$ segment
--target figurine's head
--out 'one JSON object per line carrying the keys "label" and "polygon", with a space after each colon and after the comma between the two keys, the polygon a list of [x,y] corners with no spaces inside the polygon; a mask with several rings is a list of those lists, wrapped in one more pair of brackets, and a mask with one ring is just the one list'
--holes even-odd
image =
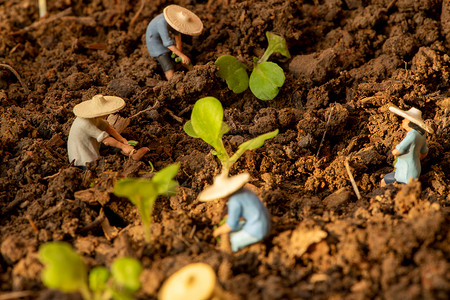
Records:
{"label": "figurine's head", "polygon": [[78,117],[85,118],[93,118],[105,116],[117,112],[125,106],[125,102],[122,98],[114,96],[95,95],[92,99],[82,102],[76,105],[73,110],[74,114]]}
{"label": "figurine's head", "polygon": [[224,198],[231,195],[235,192],[242,188],[249,180],[250,176],[249,174],[245,172],[235,176],[229,177],[225,174],[220,174],[214,178],[214,184],[206,188],[199,194],[198,199],[201,201],[209,201]]}
{"label": "figurine's head", "polygon": [[179,32],[183,34],[193,36],[197,36],[201,34],[203,29],[203,24],[199,17],[195,14],[189,10],[183,7],[176,5],[168,5],[163,11],[164,17],[170,27]]}
{"label": "figurine's head", "polygon": [[[408,111],[404,111],[396,107],[392,106],[388,108],[392,112],[406,119],[402,122],[402,126],[406,129],[409,127],[414,129],[415,125],[416,125],[426,131],[430,133],[433,133],[433,131],[429,126],[425,124],[422,118],[422,113],[419,109],[413,108],[409,109]],[[414,124],[414,125],[410,125],[410,123]]]}

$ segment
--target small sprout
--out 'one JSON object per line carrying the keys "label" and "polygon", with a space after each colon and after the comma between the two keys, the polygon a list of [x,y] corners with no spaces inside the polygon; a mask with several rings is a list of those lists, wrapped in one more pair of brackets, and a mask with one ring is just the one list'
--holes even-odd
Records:
{"label": "small sprout", "polygon": [[100,297],[100,296],[107,288],[107,284],[109,277],[110,279],[110,274],[107,268],[102,266],[100,266],[92,269],[89,274],[89,287],[91,291],[95,294],[96,294],[96,298]]}
{"label": "small sprout", "polygon": [[140,143],[138,141],[132,140],[128,140],[128,144],[134,147],[138,145]]}
{"label": "small sprout", "polygon": [[273,62],[266,62],[272,54],[277,52],[288,58],[291,57],[284,38],[267,31],[266,35],[269,44],[261,59],[254,58],[253,63],[254,67],[249,79],[245,66],[234,57],[229,55],[225,55],[218,58],[215,63],[219,68],[218,76],[226,80],[229,89],[236,93],[240,93],[244,91],[249,87],[253,94],[260,100],[272,100],[279,94],[279,87],[283,86],[285,80],[285,76],[282,68]]}
{"label": "small sprout", "polygon": [[152,179],[128,178],[121,179],[115,183],[114,194],[121,197],[127,197],[137,208],[144,227],[145,237],[146,242],[149,243],[151,239],[151,228],[152,214],[155,201],[159,195],[174,195],[176,192],[175,188],[179,185],[177,182],[173,180],[179,168],[179,164],[173,164],[166,167],[155,174]]}
{"label": "small sprout", "polygon": [[42,281],[47,287],[68,293],[73,292],[80,292],[84,300],[91,300],[110,299],[111,297],[116,300],[133,299],[133,294],[139,290],[141,286],[139,279],[142,269],[140,262],[132,258],[124,257],[116,259],[112,264],[111,268],[111,272],[106,268],[102,266],[93,268],[88,275],[86,266],[81,256],[74,251],[70,245],[64,242],[51,242],[41,246],[39,250],[39,258],[45,267],[42,273]]}
{"label": "small sprout", "polygon": [[111,266],[111,274],[114,279],[115,283],[119,285],[123,290],[123,291],[131,294],[136,292],[140,289],[141,285],[139,278],[142,271],[142,267],[140,263],[136,260],[132,258],[126,257],[122,257],[114,261]]}
{"label": "small sprout", "polygon": [[262,146],[266,140],[275,137],[278,133],[278,129],[268,133],[259,136],[243,143],[239,146],[237,151],[230,157],[223,144],[222,138],[224,134],[228,132],[229,128],[227,124],[223,123],[223,108],[219,100],[213,97],[206,97],[198,100],[195,104],[191,115],[191,119],[183,127],[184,131],[190,136],[196,138],[200,138],[214,148],[213,154],[217,156],[222,163],[223,173],[227,174],[232,166],[242,155],[246,151],[256,149]]}
{"label": "small sprout", "polygon": [[39,249],[39,257],[45,268],[42,273],[42,280],[45,285],[50,288],[59,290],[68,293],[78,291],[82,293],[84,297],[89,293],[87,282],[88,275],[86,266],[81,257],[74,251],[70,245],[64,242],[54,242],[42,245]]}

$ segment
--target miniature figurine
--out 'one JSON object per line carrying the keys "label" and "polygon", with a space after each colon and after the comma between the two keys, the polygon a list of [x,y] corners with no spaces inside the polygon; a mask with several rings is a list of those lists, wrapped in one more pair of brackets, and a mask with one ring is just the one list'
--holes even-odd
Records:
{"label": "miniature figurine", "polygon": [[97,95],[90,100],[85,101],[75,106],[73,110],[76,117],[70,129],[68,140],[68,151],[69,161],[74,163],[74,165],[86,169],[86,163],[94,161],[100,157],[99,149],[100,143],[120,149],[122,154],[130,156],[133,160],[139,160],[150,150],[145,146],[136,151],[133,146],[129,145],[127,140],[118,133],[105,119],[107,115],[117,112],[125,106],[125,102],[121,97]]}
{"label": "miniature figurine", "polygon": [[214,179],[214,183],[199,194],[198,199],[201,201],[207,201],[228,197],[228,214],[226,223],[217,228],[213,233],[214,237],[224,234],[230,233],[231,250],[235,252],[251,244],[257,243],[267,236],[271,227],[270,215],[267,209],[256,194],[249,190],[243,187],[248,181],[250,176],[247,172],[235,176],[229,177],[225,174],[220,174]]}
{"label": "miniature figurine", "polygon": [[[175,66],[171,56],[171,51],[179,57],[180,57],[183,65],[188,66],[191,61],[182,51],[181,33],[182,34],[193,36],[197,36],[201,34],[203,29],[203,24],[199,17],[189,10],[177,5],[168,5],[163,11],[163,13],[155,17],[149,24],[146,31],[146,42],[148,50],[151,56],[157,59],[161,66],[165,74],[167,80],[171,79],[174,73]],[[170,38],[169,32],[175,33],[175,42]]]}
{"label": "miniature figurine", "polygon": [[425,124],[422,118],[422,112],[416,108],[412,108],[406,111],[391,106],[388,110],[404,118],[402,122],[402,128],[407,131],[405,138],[392,150],[392,154],[396,157],[397,160],[394,171],[385,175],[381,182],[381,186],[395,182],[404,183],[408,183],[411,178],[416,179],[420,176],[421,170],[421,160],[427,156],[428,148],[426,141],[425,131],[433,133],[432,129]]}

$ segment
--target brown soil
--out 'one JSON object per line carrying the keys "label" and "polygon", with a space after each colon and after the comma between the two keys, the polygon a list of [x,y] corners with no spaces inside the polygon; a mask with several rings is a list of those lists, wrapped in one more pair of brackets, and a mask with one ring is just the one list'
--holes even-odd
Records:
{"label": "brown soil", "polygon": [[[31,291],[27,299],[77,299],[78,295],[66,295],[46,289],[40,281],[41,265],[37,257],[38,246],[49,241],[63,240],[72,244],[90,266],[108,265],[118,256],[128,255],[139,259],[145,267],[139,299],[155,299],[163,280],[188,263],[205,262],[213,267],[223,288],[235,299],[447,299],[450,292],[449,171],[450,167],[449,136],[450,5],[448,0],[299,0],[236,1],[227,7],[219,1],[179,0],[174,2],[195,11],[204,22],[204,34],[197,38],[185,38],[186,50],[196,64],[192,71],[179,69],[172,81],[166,82],[158,64],[147,52],[144,35],[147,23],[169,3],[162,0],[147,1],[136,19],[141,1],[98,0],[92,1],[60,0],[48,2],[49,16],[40,21],[35,0],[0,0],[0,62],[15,67],[30,91],[29,95],[10,71],[0,67],[0,290],[9,295],[13,291]],[[240,142],[278,128],[281,133],[259,149],[246,153],[231,170],[232,175],[247,169],[273,217],[273,230],[266,240],[232,255],[221,252],[212,235],[212,228],[221,218],[226,203],[200,203],[195,198],[221,169],[208,144],[186,135],[182,129],[196,100],[207,95],[220,99],[225,109],[225,120],[232,130],[224,137],[227,149],[234,151]],[[73,118],[72,107],[98,93],[121,96],[128,102],[119,115],[129,117],[160,101],[159,108],[134,117],[122,135],[152,149],[141,162],[135,162],[104,147],[101,158],[84,171],[69,165],[65,143]],[[266,30],[285,36],[293,58],[289,60],[277,54],[270,57],[286,71],[286,81],[275,100],[266,102],[256,99],[249,90],[239,95],[233,94],[218,76],[213,61],[222,54],[232,54],[248,64],[266,48]],[[381,177],[392,170],[392,148],[405,136],[397,117],[388,111],[389,104],[419,108],[436,133],[428,136],[429,154],[424,161],[420,182],[379,188]],[[145,246],[137,210],[126,199],[115,197],[112,191],[116,179],[128,176],[151,177],[149,160],[157,170],[177,161],[182,165],[176,179],[180,185],[176,197],[160,197],[155,207],[152,242]],[[347,158],[362,197],[356,199],[344,163]],[[113,227],[106,235],[96,220],[104,214]],[[326,122],[333,106],[333,113],[327,129]],[[325,130],[326,137],[317,156]]]}

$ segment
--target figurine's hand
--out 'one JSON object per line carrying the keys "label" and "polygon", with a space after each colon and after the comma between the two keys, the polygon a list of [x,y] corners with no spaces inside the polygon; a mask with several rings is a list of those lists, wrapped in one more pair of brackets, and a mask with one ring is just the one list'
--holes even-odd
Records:
{"label": "figurine's hand", "polygon": [[123,138],[122,137],[119,141],[124,144],[128,145],[128,143],[127,139]]}
{"label": "figurine's hand", "polygon": [[182,54],[183,55],[180,55],[181,60],[182,58],[182,63],[186,65],[188,65],[192,62],[191,61],[186,55]]}
{"label": "figurine's hand", "polygon": [[122,148],[121,148],[124,155],[130,155],[134,149],[134,147],[130,145],[126,144],[124,144]]}

